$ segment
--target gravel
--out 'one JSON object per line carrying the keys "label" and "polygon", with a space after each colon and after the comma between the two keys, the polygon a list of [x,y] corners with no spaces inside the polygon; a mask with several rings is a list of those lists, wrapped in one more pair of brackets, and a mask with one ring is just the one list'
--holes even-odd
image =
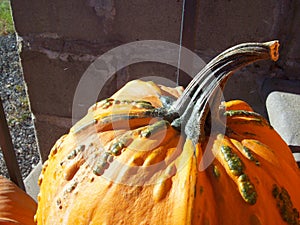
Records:
{"label": "gravel", "polygon": [[[11,134],[18,162],[23,179],[27,176],[39,161],[39,155],[34,131],[34,127],[26,93],[26,86],[23,79],[22,70],[19,62],[18,45],[15,34],[5,36],[1,36],[0,41],[0,94]],[[6,167],[3,157],[2,151],[0,151],[0,175],[8,177],[8,173]]]}

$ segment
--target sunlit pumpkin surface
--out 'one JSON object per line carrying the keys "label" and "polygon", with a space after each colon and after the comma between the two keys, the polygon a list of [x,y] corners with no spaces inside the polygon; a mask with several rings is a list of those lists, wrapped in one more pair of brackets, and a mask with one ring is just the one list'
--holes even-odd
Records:
{"label": "sunlit pumpkin surface", "polygon": [[300,173],[289,148],[267,121],[258,114],[253,112],[250,106],[239,100],[224,103],[219,116],[226,121],[223,132],[214,131],[196,144],[180,130],[173,127],[168,120],[162,118],[153,113],[156,108],[163,107],[162,95],[175,100],[182,94],[181,88],[169,88],[152,83],[154,82],[131,81],[110,98],[99,102],[92,106],[86,116],[71,128],[70,132],[57,141],[44,165],[39,181],[41,190],[38,199],[38,208],[35,219],[39,225],[70,224],[108,225],[125,224],[133,225],[176,224],[223,225],[242,224],[258,225],[269,224],[299,224],[300,196],[298,188],[300,187]]}

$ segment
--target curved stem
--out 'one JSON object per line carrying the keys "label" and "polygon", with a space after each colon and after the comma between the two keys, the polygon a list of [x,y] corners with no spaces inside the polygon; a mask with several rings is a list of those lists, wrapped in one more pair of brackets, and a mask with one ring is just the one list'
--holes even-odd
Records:
{"label": "curved stem", "polygon": [[178,100],[172,105],[172,109],[180,115],[181,125],[185,125],[185,133],[191,138],[199,140],[200,130],[204,128],[200,126],[200,122],[206,119],[208,108],[208,100],[210,99],[217,87],[223,88],[228,77],[230,75],[235,71],[249,64],[259,60],[270,59],[276,61],[279,56],[278,51],[279,45],[279,41],[269,41],[271,42],[259,43],[248,43],[237,45],[225,51],[216,57],[202,69],[190,83]]}

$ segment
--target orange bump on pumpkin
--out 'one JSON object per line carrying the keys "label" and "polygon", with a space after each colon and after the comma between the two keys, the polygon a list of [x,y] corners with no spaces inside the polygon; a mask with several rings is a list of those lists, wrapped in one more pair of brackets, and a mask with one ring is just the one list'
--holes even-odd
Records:
{"label": "orange bump on pumpkin", "polygon": [[[203,69],[183,92],[178,88],[159,86],[152,82],[134,81],[129,82],[109,99],[100,102],[91,107],[87,115],[80,121],[53,147],[46,165],[42,172],[40,182],[40,192],[36,217],[38,225],[108,224],[151,225],[159,224],[174,225],[185,224],[218,225],[247,224],[251,225],[268,224],[288,225],[299,224],[300,196],[297,189],[300,185],[300,173],[288,147],[266,120],[252,110],[248,104],[239,100],[224,103],[220,110],[220,101],[213,94],[218,86],[216,79],[223,81],[237,69],[254,61],[270,58],[274,60],[278,58],[278,41],[264,43],[248,43],[231,48],[217,57]],[[205,154],[214,158],[204,171],[199,168]],[[164,105],[162,98],[166,95],[175,101],[171,105]],[[209,99],[214,99],[214,105],[207,107]],[[210,125],[215,122],[219,123],[216,130]],[[82,151],[78,151],[78,146],[85,146]]]}

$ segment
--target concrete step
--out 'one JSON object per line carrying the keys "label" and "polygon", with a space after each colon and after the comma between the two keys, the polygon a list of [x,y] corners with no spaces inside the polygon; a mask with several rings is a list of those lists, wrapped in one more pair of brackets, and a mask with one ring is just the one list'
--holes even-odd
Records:
{"label": "concrete step", "polygon": [[281,136],[291,149],[298,164],[300,166],[300,81],[283,81],[273,80],[275,81],[269,80],[267,84],[267,88],[271,91],[266,98],[266,106],[269,118],[271,124],[274,128]]}
{"label": "concrete step", "polygon": [[27,194],[29,194],[36,202],[37,200],[37,196],[40,190],[39,186],[38,185],[38,179],[42,169],[42,164],[40,161],[37,165],[25,179],[24,182]]}

